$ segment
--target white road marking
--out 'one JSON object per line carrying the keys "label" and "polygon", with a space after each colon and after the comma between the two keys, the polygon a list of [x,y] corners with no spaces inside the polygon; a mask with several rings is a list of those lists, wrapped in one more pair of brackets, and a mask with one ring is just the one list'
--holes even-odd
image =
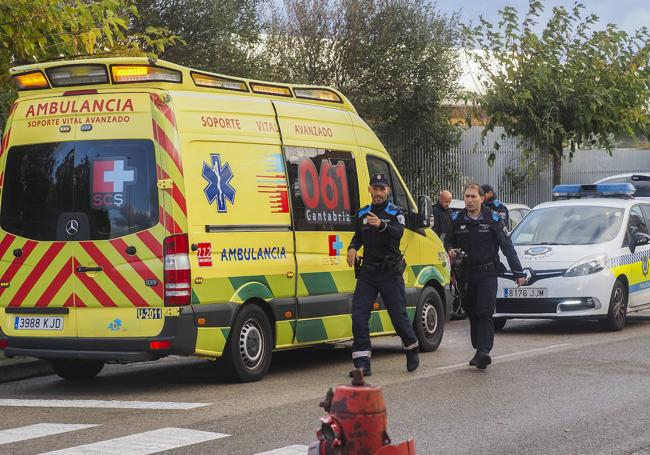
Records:
{"label": "white road marking", "polygon": [[[556,349],[568,346],[571,344],[565,343],[562,344],[553,345],[545,347],[538,348],[507,354],[492,357],[493,360],[504,359],[506,358],[519,356]],[[457,369],[463,367],[468,367],[468,362],[461,363],[437,368],[435,370],[450,370]]]}
{"label": "white road marking", "polygon": [[0,431],[0,444],[8,444],[26,440],[75,431],[98,426],[94,424],[68,424],[46,423],[37,424],[21,427],[8,429]]}
{"label": "white road marking", "polygon": [[95,400],[56,400],[34,399],[0,399],[0,406],[19,407],[46,407],[69,408],[103,408],[126,409],[142,409],[165,410],[184,410],[197,408],[210,405],[211,403],[170,402],[140,401],[125,401],[113,400],[109,401]]}
{"label": "white road marking", "polygon": [[164,428],[99,442],[45,453],[40,455],[147,455],[231,436],[226,434],[178,428]]}
{"label": "white road marking", "polygon": [[293,445],[277,449],[256,454],[254,455],[306,455],[309,446],[299,445]]}

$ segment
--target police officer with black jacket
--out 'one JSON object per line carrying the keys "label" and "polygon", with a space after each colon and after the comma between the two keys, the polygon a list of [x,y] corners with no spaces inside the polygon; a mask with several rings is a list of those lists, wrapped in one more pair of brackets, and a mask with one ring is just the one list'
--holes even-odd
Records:
{"label": "police officer with black jacket", "polygon": [[[419,343],[406,311],[406,299],[403,273],[406,265],[399,248],[405,225],[405,216],[403,210],[388,201],[390,188],[386,174],[375,174],[371,176],[369,190],[373,203],[358,210],[355,219],[355,233],[348,248],[347,261],[349,266],[358,268],[357,282],[353,298],[352,317],[353,340],[352,357],[355,368],[362,368],[365,376],[371,375],[371,343],[369,333],[369,320],[373,306],[379,292],[387,309],[393,325],[403,344],[406,354],[408,371],[414,371],[419,365],[418,349]],[[364,246],[363,260],[360,262],[357,251]]]}
{"label": "police officer with black jacket", "polygon": [[477,350],[469,364],[483,370],[492,362],[489,354],[493,346],[494,334],[494,325],[492,319],[496,304],[497,280],[499,269],[503,267],[498,257],[499,247],[506,257],[519,287],[525,283],[523,270],[513,245],[507,234],[507,229],[504,222],[499,215],[481,204],[483,199],[483,190],[478,184],[472,183],[465,187],[464,193],[465,209],[452,214],[452,229],[446,240],[445,245],[453,261],[457,264],[456,258],[461,256],[461,250],[466,257],[467,282],[462,284],[466,287],[466,297],[462,300],[470,322],[472,347]]}
{"label": "police officer with black jacket", "polygon": [[509,224],[509,212],[505,204],[498,199],[494,190],[492,186],[488,184],[484,184],[481,188],[482,188],[484,195],[484,205],[491,209],[493,211],[499,214],[507,227]]}

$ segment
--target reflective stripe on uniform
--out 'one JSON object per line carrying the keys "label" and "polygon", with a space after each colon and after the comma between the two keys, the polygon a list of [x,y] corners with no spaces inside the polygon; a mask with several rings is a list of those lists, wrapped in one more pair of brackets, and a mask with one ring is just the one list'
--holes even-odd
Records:
{"label": "reflective stripe on uniform", "polygon": [[355,359],[365,357],[371,357],[371,351],[353,351],[352,354],[352,359]]}
{"label": "reflective stripe on uniform", "polygon": [[419,347],[419,343],[417,340],[416,342],[404,347],[405,350],[409,350],[414,349],[418,347]]}

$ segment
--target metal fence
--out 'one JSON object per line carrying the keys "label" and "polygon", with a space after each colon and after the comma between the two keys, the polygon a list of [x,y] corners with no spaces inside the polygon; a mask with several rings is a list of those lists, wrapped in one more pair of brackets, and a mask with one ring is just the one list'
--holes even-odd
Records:
{"label": "metal fence", "polygon": [[[433,195],[442,189],[449,189],[456,198],[460,199],[464,185],[470,182],[491,183],[501,199],[507,202],[527,204],[532,207],[551,198],[552,182],[552,164],[549,156],[536,154],[524,158],[524,147],[517,138],[505,137],[503,129],[499,128],[487,134],[485,140],[481,139],[482,127],[471,127],[462,130],[459,145],[448,151],[436,151],[430,139],[407,134],[398,134],[383,138],[383,143],[389,151],[413,195],[427,194]],[[610,156],[606,150],[578,150],[572,159],[563,158],[561,183],[592,183],[599,179],[615,174],[633,172],[650,172],[650,150],[634,149],[616,149]],[[493,166],[488,166],[487,160],[491,153],[496,154]],[[499,142],[498,151],[494,143]]]}

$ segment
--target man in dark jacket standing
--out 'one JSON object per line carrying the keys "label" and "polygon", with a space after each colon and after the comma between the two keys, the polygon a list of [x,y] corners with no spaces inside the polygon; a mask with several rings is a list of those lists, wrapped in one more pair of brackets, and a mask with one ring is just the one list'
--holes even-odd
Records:
{"label": "man in dark jacket standing", "polygon": [[442,190],[439,194],[437,202],[432,206],[432,213],[434,217],[433,231],[444,241],[446,235],[451,229],[451,211],[449,207],[452,200],[452,193],[446,190]]}
{"label": "man in dark jacket standing", "polygon": [[504,222],[506,226],[509,226],[509,215],[508,210],[504,203],[497,199],[496,194],[492,186],[488,184],[485,184],[481,186],[484,193],[484,200],[483,204],[489,208],[493,211],[498,213],[501,218]]}
{"label": "man in dark jacket standing", "polygon": [[493,346],[494,336],[494,326],[492,318],[496,305],[497,277],[500,266],[499,249],[504,253],[516,280],[517,287],[525,284],[524,274],[519,260],[504,223],[499,215],[481,204],[483,198],[482,189],[476,182],[466,186],[464,192],[465,209],[452,214],[452,229],[444,243],[453,262],[462,250],[465,256],[468,279],[466,284],[467,292],[464,304],[470,321],[471,341],[476,352],[469,364],[483,370],[491,363],[490,352]]}

